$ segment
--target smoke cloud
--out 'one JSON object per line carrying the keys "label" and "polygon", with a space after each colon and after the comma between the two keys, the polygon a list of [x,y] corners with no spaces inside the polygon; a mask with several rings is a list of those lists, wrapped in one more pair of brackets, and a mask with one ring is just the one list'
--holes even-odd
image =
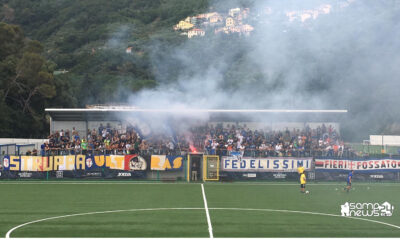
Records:
{"label": "smoke cloud", "polygon": [[[365,139],[370,134],[381,134],[388,130],[395,131],[394,124],[400,116],[400,111],[398,107],[400,84],[400,40],[400,4],[396,1],[351,0],[335,1],[276,1],[254,1],[249,4],[250,14],[246,21],[255,28],[250,36],[224,35],[207,32],[205,37],[192,38],[174,47],[159,42],[155,40],[150,43],[155,76],[160,84],[156,89],[144,90],[130,97],[129,102],[133,105],[143,108],[157,108],[188,109],[196,108],[269,109],[348,109],[349,113],[341,123],[346,132],[344,136],[351,140]],[[211,11],[228,12],[222,7],[235,5],[233,1],[217,1],[210,6]],[[243,7],[243,2],[237,1],[236,6]]]}

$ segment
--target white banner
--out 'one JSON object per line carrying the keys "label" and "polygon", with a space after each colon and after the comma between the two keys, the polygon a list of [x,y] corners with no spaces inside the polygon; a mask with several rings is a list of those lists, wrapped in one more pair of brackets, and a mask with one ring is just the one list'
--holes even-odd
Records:
{"label": "white banner", "polygon": [[297,168],[300,166],[303,166],[305,170],[311,170],[312,158],[286,158],[282,157],[270,158],[257,158],[234,156],[230,156],[228,157],[222,157],[221,162],[222,170],[236,172],[234,171],[257,172],[297,172]]}
{"label": "white banner", "polygon": [[400,170],[400,160],[389,159],[369,160],[347,160],[325,159],[315,159],[315,169],[328,170],[347,170],[366,171],[371,170],[375,171],[388,170]]}

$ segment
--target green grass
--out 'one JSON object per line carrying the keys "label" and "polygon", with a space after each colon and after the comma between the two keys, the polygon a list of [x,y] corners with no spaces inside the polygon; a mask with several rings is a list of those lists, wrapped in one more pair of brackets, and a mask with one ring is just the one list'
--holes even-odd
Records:
{"label": "green grass", "polygon": [[[164,184],[160,183],[140,184],[129,182],[54,182],[56,183],[3,181],[0,185],[0,201],[2,205],[0,212],[0,237],[5,237],[6,233],[14,227],[27,222],[52,217],[73,214],[119,210],[148,209],[153,210],[109,212],[52,219],[22,226],[11,233],[11,237],[209,237],[206,213],[200,184]],[[347,194],[343,190],[344,183],[330,184],[319,183],[307,185],[310,194],[300,194],[298,184],[260,183],[251,184],[241,183],[205,183],[204,186],[207,199],[214,237],[400,237],[400,229],[382,224],[337,216],[327,216],[290,212],[261,211],[255,209],[289,210],[332,214],[340,216],[340,205],[346,202],[382,202],[387,201],[395,206],[393,217],[368,217],[370,219],[400,226],[400,184],[383,183],[367,184],[355,184],[353,191]],[[199,208],[197,209],[169,209],[171,208]]]}

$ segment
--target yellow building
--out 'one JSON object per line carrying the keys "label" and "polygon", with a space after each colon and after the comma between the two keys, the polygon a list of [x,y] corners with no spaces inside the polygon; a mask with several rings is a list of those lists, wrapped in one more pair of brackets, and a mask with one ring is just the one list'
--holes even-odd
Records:
{"label": "yellow building", "polygon": [[177,30],[187,30],[193,28],[194,25],[189,22],[184,21],[180,21],[177,25],[175,25],[174,29]]}
{"label": "yellow building", "polygon": [[227,18],[226,19],[226,27],[236,26],[235,25],[235,20],[233,18],[229,17]]}
{"label": "yellow building", "polygon": [[223,19],[221,15],[217,13],[215,13],[209,17],[210,24],[211,23],[216,23],[220,21],[223,21]]}

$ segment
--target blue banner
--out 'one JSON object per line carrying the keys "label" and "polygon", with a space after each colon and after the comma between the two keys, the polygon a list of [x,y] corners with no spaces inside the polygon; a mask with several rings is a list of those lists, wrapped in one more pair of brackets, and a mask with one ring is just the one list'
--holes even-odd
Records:
{"label": "blue banner", "polygon": [[95,169],[93,168],[98,168],[97,164],[96,166],[96,161],[94,160],[94,156],[90,155],[86,155],[85,160],[85,169],[90,170]]}

